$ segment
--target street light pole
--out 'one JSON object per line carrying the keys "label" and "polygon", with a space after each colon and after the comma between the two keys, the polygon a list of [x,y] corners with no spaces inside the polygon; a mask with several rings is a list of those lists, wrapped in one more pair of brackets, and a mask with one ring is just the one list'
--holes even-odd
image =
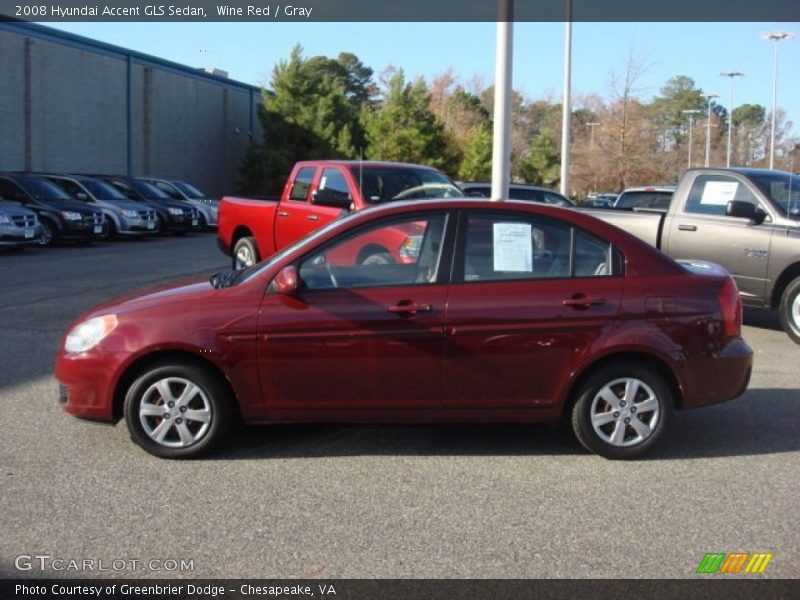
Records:
{"label": "street light pole", "polygon": [[491,199],[497,201],[508,197],[510,178],[511,99],[512,91],[513,0],[498,0],[498,19],[496,31],[496,59],[495,70],[493,143]]}
{"label": "street light pole", "polygon": [[745,74],[737,71],[722,71],[721,76],[730,78],[730,100],[729,104],[728,127],[727,152],[726,166],[731,167],[732,138],[733,120],[732,122],[733,100],[733,81],[735,77],[742,76]]}
{"label": "street light pole", "polygon": [[689,139],[688,143],[689,147],[688,152],[688,167],[686,168],[692,169],[692,146],[694,119],[694,115],[703,113],[702,111],[697,109],[692,109],[690,110],[683,110],[682,113],[684,114],[688,114],[689,118]]}
{"label": "street light pole", "polygon": [[705,168],[710,166],[710,149],[711,145],[710,143],[711,123],[711,109],[712,105],[711,100],[719,96],[715,94],[702,94],[707,100],[708,106],[707,110],[706,139],[705,160],[704,164]]}
{"label": "street light pole", "polygon": [[565,44],[564,49],[564,68],[562,122],[561,161],[560,184],[560,191],[564,196],[569,197],[570,136],[571,116],[571,74],[572,0],[566,0]]}
{"label": "street light pole", "polygon": [[595,127],[600,125],[600,123],[598,122],[589,122],[585,124],[589,127],[591,131],[590,136],[590,153],[593,149],[594,143],[594,137]]}
{"label": "street light pole", "polygon": [[775,31],[761,35],[761,39],[769,40],[774,42],[774,57],[773,80],[773,100],[771,125],[770,146],[770,157],[769,170],[774,169],[774,159],[775,151],[774,147],[775,139],[777,104],[777,87],[778,65],[778,42],[785,39],[790,39],[794,38],[794,33],[779,31]]}

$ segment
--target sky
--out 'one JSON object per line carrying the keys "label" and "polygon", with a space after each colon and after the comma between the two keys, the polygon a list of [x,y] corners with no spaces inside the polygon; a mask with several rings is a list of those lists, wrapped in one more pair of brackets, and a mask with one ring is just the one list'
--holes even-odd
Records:
{"label": "sky", "polygon": [[[448,69],[465,84],[477,76],[489,86],[494,81],[495,23],[253,23],[50,23],[46,25],[196,67],[212,66],[227,71],[232,79],[268,87],[272,66],[288,56],[294,44],[303,45],[306,56],[321,55],[334,56],[343,51],[354,53],[378,74],[388,66],[402,67],[410,78],[419,75],[429,78]],[[782,23],[574,23],[573,28],[572,97],[595,93],[607,98],[611,73],[623,73],[630,52],[647,67],[636,84],[638,95],[645,102],[654,96],[671,76],[689,75],[703,91],[720,95],[716,102],[729,107],[730,82],[719,73],[731,69],[746,74],[734,80],[734,107],[744,103],[760,104],[771,110],[775,42],[761,40],[760,34],[776,30],[793,32],[799,37],[779,42],[778,104],[795,124],[793,132],[800,135],[800,22]],[[560,100],[563,87],[564,23],[515,23],[513,86],[531,99]]]}

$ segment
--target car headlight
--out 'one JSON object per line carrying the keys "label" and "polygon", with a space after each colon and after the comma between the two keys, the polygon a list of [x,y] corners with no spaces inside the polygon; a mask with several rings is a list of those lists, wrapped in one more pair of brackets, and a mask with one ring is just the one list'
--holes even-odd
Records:
{"label": "car headlight", "polygon": [[121,213],[122,215],[127,218],[136,218],[139,216],[137,211],[133,210],[122,209]]}
{"label": "car headlight", "polygon": [[11,219],[6,215],[0,214],[0,224],[9,224],[11,223]]}
{"label": "car headlight", "polygon": [[169,213],[176,216],[181,216],[185,213],[182,209],[178,208],[171,208],[171,207],[167,209]]}
{"label": "car headlight", "polygon": [[61,214],[64,219],[70,221],[78,221],[82,219],[82,215],[80,213],[69,211],[61,211]]}
{"label": "car headlight", "polygon": [[79,353],[87,351],[95,346],[115,329],[118,322],[115,315],[106,315],[87,320],[79,324],[68,333],[65,343],[65,351],[69,353]]}

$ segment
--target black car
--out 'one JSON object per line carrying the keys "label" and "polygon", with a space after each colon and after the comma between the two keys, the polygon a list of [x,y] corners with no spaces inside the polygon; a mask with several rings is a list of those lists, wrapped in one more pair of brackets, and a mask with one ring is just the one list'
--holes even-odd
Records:
{"label": "black car", "polygon": [[9,200],[19,203],[36,213],[42,227],[40,245],[47,246],[58,240],[66,240],[84,242],[103,237],[107,226],[102,211],[88,207],[85,203],[76,201],[56,185],[40,176],[15,173],[0,173],[0,195]]}
{"label": "black car", "polygon": [[197,231],[200,225],[198,211],[186,202],[172,199],[168,195],[151,184],[132,177],[112,175],[90,175],[90,176],[109,183],[127,198],[147,205],[154,209],[158,214],[161,231],[169,231],[176,235],[182,235],[189,231]]}

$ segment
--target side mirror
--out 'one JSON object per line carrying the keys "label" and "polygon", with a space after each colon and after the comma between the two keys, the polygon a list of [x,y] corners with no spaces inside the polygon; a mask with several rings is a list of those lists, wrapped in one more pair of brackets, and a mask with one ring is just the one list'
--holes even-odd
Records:
{"label": "side mirror", "polygon": [[761,224],[766,218],[767,214],[763,209],[757,207],[753,204],[749,202],[733,200],[728,202],[726,206],[726,216],[741,218],[745,218],[754,222],[757,224]]}
{"label": "side mirror", "polygon": [[297,270],[294,266],[290,265],[280,270],[273,280],[272,285],[276,293],[287,295],[293,295],[298,288],[298,282],[299,280]]}
{"label": "side mirror", "polygon": [[312,204],[321,206],[325,206],[349,210],[352,201],[349,196],[342,193],[328,190],[321,190],[317,189],[312,194]]}

